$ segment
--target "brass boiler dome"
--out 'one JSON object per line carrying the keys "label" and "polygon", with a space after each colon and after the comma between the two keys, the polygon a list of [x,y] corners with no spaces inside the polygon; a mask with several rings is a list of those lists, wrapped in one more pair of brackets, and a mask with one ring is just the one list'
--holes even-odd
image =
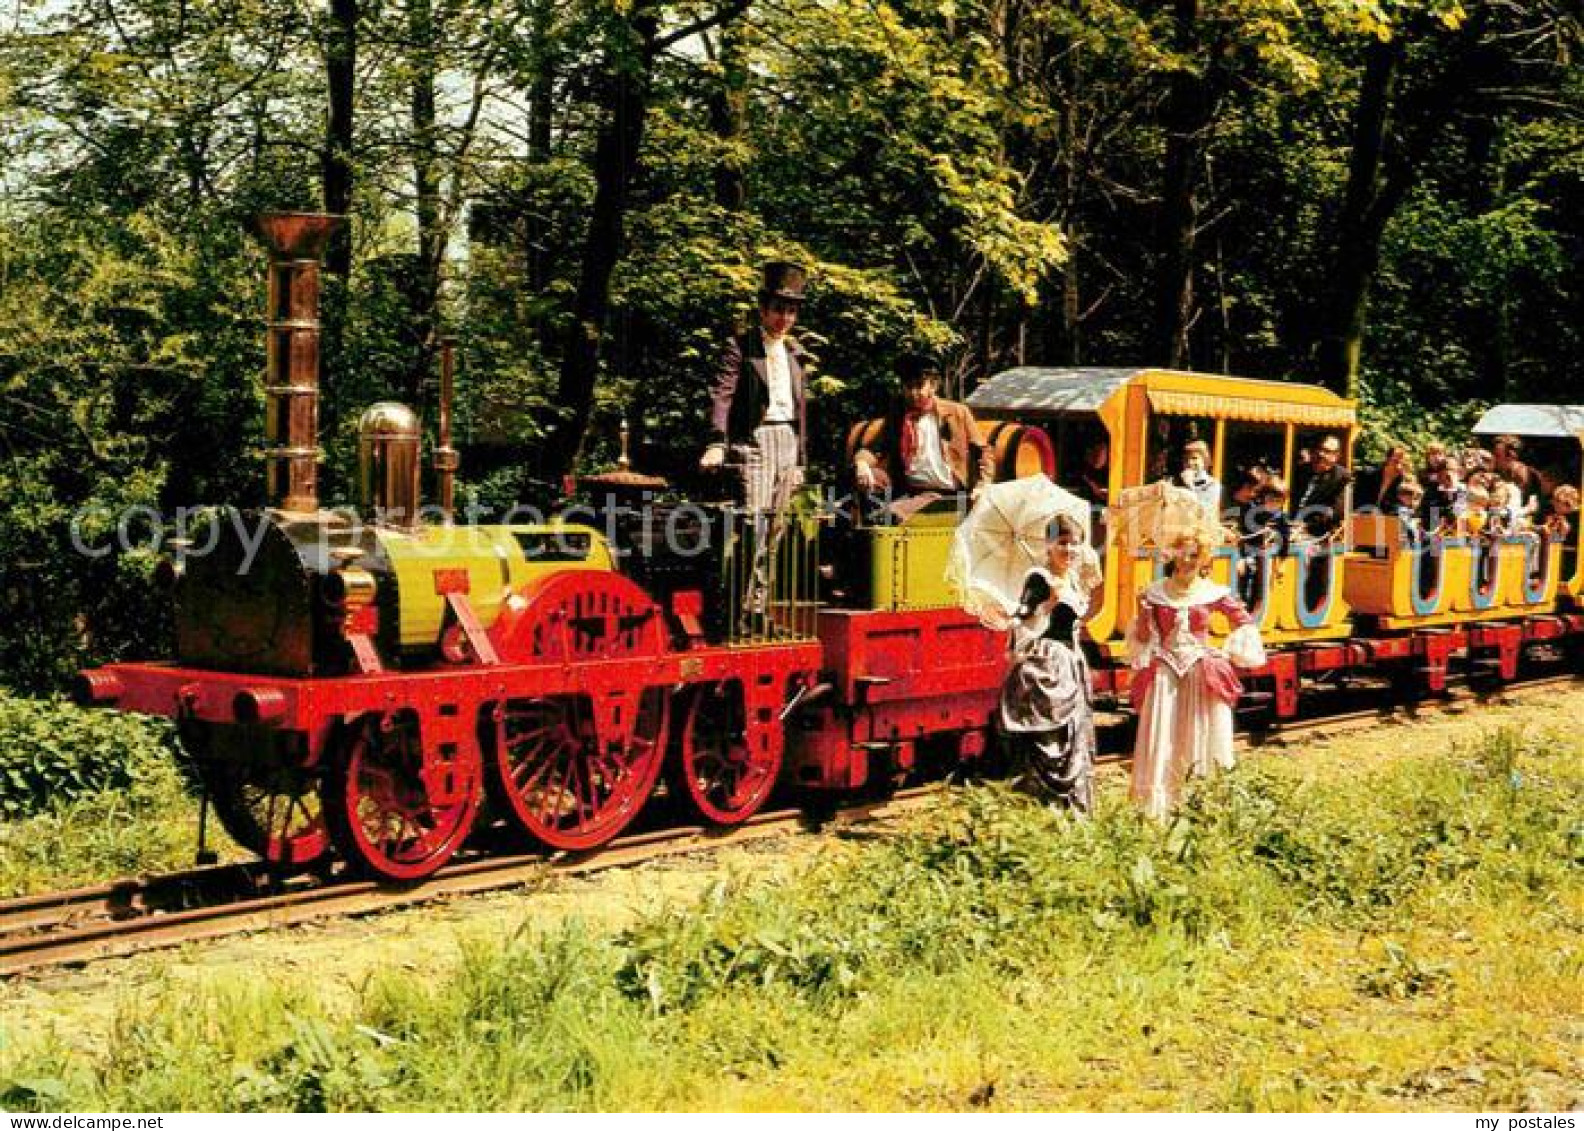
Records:
{"label": "brass boiler dome", "polygon": [[358,422],[360,503],[365,516],[380,524],[410,529],[418,523],[420,504],[420,461],[421,423],[416,413],[405,405],[394,402],[379,402],[368,408]]}

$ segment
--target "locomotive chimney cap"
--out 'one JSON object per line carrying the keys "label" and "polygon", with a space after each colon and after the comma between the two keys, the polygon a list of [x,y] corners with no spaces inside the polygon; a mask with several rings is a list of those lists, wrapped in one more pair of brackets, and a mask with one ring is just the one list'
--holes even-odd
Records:
{"label": "locomotive chimney cap", "polygon": [[416,413],[406,405],[396,402],[379,402],[370,406],[361,416],[358,427],[359,434],[366,438],[382,437],[415,438],[421,434],[421,423]]}
{"label": "locomotive chimney cap", "polygon": [[334,214],[301,212],[266,212],[256,218],[256,233],[272,255],[280,258],[301,259],[319,259],[330,236],[346,217]]}

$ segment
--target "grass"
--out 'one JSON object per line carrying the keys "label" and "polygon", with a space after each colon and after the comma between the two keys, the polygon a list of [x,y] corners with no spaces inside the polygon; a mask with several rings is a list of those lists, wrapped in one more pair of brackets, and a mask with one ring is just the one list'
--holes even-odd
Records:
{"label": "grass", "polygon": [[0,1105],[105,1110],[236,1110],[671,1108],[1565,1108],[1577,1103],[1584,766],[1578,738],[1503,732],[1481,744],[1312,782],[1297,764],[1269,758],[1194,791],[1179,817],[1165,827],[1140,820],[1111,789],[1094,821],[1077,823],[997,787],[974,788],[894,836],[840,842],[789,882],[722,881],[695,904],[654,914],[618,933],[572,922],[469,943],[441,978],[388,968],[365,980],[348,1003],[307,982],[261,976],[139,989],[122,1002],[106,1039],[88,1044],[46,1021],[17,1030],[0,1051]]}
{"label": "grass", "polygon": [[0,690],[0,897],[95,883],[132,873],[186,866],[193,861],[198,804],[179,768],[185,758],[170,721],[98,709],[84,709],[58,698],[28,698]]}
{"label": "grass", "polygon": [[[0,897],[92,884],[114,877],[190,866],[193,862],[199,808],[197,799],[191,795],[173,761],[150,765],[125,788],[107,789],[48,805],[42,811],[20,819],[0,822]],[[212,837],[222,849],[229,843],[216,828]]]}

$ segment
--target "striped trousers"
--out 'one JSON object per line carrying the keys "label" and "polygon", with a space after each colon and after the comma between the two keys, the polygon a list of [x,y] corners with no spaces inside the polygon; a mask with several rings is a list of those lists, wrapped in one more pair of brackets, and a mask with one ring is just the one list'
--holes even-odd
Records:
{"label": "striped trousers", "polygon": [[803,470],[799,464],[798,434],[790,424],[765,424],[755,430],[752,444],[734,446],[733,453],[741,462],[744,506],[753,524],[753,559],[747,592],[743,594],[745,611],[763,616],[770,599],[770,561],[783,526],[777,517],[789,504],[792,494],[803,481]]}
{"label": "striped trousers", "polygon": [[755,429],[752,443],[733,447],[742,469],[744,504],[749,511],[779,511],[787,505],[792,493],[801,482],[798,436],[792,425],[768,424]]}

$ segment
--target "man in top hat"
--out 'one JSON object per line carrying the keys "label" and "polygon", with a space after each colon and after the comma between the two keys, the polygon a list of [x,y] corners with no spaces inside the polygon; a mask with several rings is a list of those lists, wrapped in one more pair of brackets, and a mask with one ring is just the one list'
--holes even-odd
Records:
{"label": "man in top hat", "polygon": [[769,618],[771,559],[785,529],[778,516],[802,481],[805,426],[805,374],[810,358],[791,335],[805,295],[807,272],[797,264],[777,261],[765,264],[758,299],[758,325],[727,340],[712,386],[711,441],[700,461],[701,470],[714,471],[729,464],[741,476],[742,500],[749,519],[743,533],[751,535],[750,567],[743,590],[729,594],[731,604],[741,601],[742,616],[729,629],[735,634],[776,634]]}
{"label": "man in top hat", "polygon": [[730,451],[742,471],[746,508],[757,512],[781,510],[801,481],[806,417],[804,377],[808,356],[791,334],[805,296],[806,270],[790,262],[770,262],[763,266],[763,282],[758,298],[759,324],[745,333],[733,335],[727,343],[712,387],[711,442],[699,463],[704,471],[722,468]]}
{"label": "man in top hat", "polygon": [[936,396],[941,374],[937,360],[923,354],[906,354],[896,364],[900,393],[873,442],[855,453],[853,470],[858,489],[869,494],[890,494],[894,517],[904,517],[943,495],[968,491],[978,484],[994,480],[993,459],[969,406]]}

